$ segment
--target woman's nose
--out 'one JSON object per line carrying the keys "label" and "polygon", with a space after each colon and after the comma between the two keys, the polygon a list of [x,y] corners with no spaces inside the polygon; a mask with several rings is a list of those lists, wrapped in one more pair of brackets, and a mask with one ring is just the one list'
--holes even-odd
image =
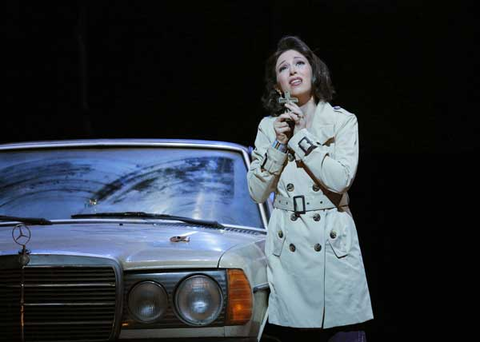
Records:
{"label": "woman's nose", "polygon": [[290,75],[296,74],[297,73],[296,68],[294,65],[292,66],[291,66],[289,70],[290,70]]}

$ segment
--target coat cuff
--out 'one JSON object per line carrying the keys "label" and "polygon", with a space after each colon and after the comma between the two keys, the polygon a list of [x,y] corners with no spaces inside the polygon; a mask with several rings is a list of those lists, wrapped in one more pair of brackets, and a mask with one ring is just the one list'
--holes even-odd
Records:
{"label": "coat cuff", "polygon": [[279,175],[283,169],[287,156],[287,154],[271,146],[268,149],[264,157],[261,168],[265,170],[272,174]]}
{"label": "coat cuff", "polygon": [[315,149],[320,145],[317,141],[316,137],[312,134],[305,128],[296,133],[289,141],[288,144],[289,148],[295,152],[295,156],[297,160],[302,160],[307,156]]}

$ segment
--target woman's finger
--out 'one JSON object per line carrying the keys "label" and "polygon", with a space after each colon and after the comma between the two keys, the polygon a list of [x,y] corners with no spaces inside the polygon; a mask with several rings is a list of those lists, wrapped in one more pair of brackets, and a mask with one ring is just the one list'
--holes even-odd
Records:
{"label": "woman's finger", "polygon": [[303,112],[301,110],[296,104],[291,102],[287,102],[286,104],[285,102],[285,107],[289,109],[292,112],[296,113],[297,115]]}
{"label": "woman's finger", "polygon": [[283,133],[290,132],[291,130],[289,126],[285,127],[279,128],[277,130],[277,133]]}
{"label": "woman's finger", "polygon": [[285,121],[281,121],[283,122],[275,123],[274,127],[278,127],[279,128],[284,127],[288,127],[288,123]]}
{"label": "woman's finger", "polygon": [[287,113],[284,113],[278,116],[279,117],[275,120],[278,122],[284,122],[286,120],[290,120],[291,118],[290,112],[285,112]]}

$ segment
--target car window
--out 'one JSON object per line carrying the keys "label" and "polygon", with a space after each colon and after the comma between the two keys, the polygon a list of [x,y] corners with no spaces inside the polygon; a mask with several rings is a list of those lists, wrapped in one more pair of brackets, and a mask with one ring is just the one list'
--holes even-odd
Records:
{"label": "car window", "polygon": [[263,226],[258,206],[250,199],[246,181],[247,168],[240,152],[209,149],[156,147],[148,148],[115,148],[54,149],[15,151],[0,151],[0,214],[13,216],[42,217],[49,219],[67,219],[74,214],[102,212],[136,211],[192,217],[198,219],[215,220],[221,223],[255,227]]}

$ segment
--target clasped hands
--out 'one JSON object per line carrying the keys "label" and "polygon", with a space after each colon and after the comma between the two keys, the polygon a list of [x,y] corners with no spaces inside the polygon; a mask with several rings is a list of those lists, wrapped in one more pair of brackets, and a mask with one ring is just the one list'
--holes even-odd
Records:
{"label": "clasped hands", "polygon": [[[304,114],[300,108],[294,102],[288,102],[284,104],[288,111],[282,114],[277,117],[273,124],[276,136],[277,141],[283,144],[287,144],[290,138],[296,133],[302,129],[306,127],[306,119]],[[291,120],[295,123],[293,133],[287,121]]]}

